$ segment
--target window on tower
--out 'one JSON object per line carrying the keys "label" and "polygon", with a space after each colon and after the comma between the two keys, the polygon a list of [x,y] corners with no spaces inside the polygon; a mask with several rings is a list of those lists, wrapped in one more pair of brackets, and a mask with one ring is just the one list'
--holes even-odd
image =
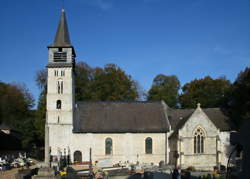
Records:
{"label": "window on tower", "polygon": [[63,69],[61,72],[61,76],[65,76],[65,71]]}
{"label": "window on tower", "polygon": [[54,55],[54,61],[57,62],[66,62],[67,58],[67,53],[65,52],[55,52]]}
{"label": "window on tower", "polygon": [[58,94],[63,94],[63,81],[61,79],[57,81],[57,90]]}
{"label": "window on tower", "polygon": [[56,77],[57,75],[58,77],[58,70],[56,70],[54,72]]}
{"label": "window on tower", "polygon": [[62,100],[57,100],[56,105],[56,109],[61,109],[61,104],[62,106],[61,101]]}

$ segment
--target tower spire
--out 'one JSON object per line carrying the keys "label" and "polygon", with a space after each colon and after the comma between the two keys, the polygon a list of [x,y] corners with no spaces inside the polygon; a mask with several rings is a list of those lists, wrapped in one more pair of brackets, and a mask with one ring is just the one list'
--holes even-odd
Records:
{"label": "tower spire", "polygon": [[62,7],[60,21],[58,26],[55,38],[53,43],[52,46],[61,47],[66,47],[71,46],[70,38],[68,29],[66,17],[65,12],[65,11]]}

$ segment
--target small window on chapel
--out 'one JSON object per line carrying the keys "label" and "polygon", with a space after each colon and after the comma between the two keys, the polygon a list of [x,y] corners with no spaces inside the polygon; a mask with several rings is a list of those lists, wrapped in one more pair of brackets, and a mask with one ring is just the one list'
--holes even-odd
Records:
{"label": "small window on chapel", "polygon": [[105,154],[107,155],[111,155],[112,153],[112,139],[111,138],[107,138],[105,141]]}
{"label": "small window on chapel", "polygon": [[147,139],[146,137],[145,144],[145,153],[148,154],[152,154],[152,138],[148,137]]}

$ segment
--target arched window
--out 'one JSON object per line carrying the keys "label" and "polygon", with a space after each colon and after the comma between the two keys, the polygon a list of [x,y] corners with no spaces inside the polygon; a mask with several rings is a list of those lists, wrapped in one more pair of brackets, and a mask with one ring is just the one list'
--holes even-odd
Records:
{"label": "arched window", "polygon": [[81,162],[82,162],[82,155],[81,151],[75,151],[74,154],[74,162],[78,163]]}
{"label": "arched window", "polygon": [[111,155],[112,153],[112,139],[111,138],[107,138],[105,141],[105,154],[107,155]]}
{"label": "arched window", "polygon": [[62,80],[58,80],[57,83],[57,90],[58,94],[63,94],[63,81]]}
{"label": "arched window", "polygon": [[62,100],[57,100],[56,105],[56,109],[61,109],[61,104],[62,106],[61,101]]}
{"label": "arched window", "polygon": [[146,154],[152,154],[152,138],[149,137],[145,139],[145,150]]}
{"label": "arched window", "polygon": [[196,130],[194,134],[194,153],[204,153],[204,136],[205,138],[204,131],[200,128],[196,129]]}

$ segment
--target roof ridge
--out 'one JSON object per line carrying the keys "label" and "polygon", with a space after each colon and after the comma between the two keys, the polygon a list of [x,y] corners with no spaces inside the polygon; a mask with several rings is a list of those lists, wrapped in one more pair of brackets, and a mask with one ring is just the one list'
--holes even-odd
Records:
{"label": "roof ridge", "polygon": [[99,100],[95,101],[77,101],[76,103],[80,104],[83,103],[87,103],[85,104],[90,103],[161,103],[161,101],[140,101],[126,100],[112,100],[102,101]]}

